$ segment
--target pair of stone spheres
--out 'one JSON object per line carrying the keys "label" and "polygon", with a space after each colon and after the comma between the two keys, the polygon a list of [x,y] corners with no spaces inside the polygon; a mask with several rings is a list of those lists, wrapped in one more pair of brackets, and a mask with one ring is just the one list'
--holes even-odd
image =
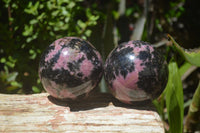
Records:
{"label": "pair of stone spheres", "polygon": [[113,49],[107,58],[104,66],[100,54],[91,43],[82,39],[75,37],[65,37],[55,41],[50,45],[47,48],[43,53],[40,60],[39,67],[39,76],[42,84],[46,91],[52,96],[59,99],[76,99],[80,96],[86,95],[93,89],[97,86],[101,79],[103,74],[110,90],[114,97],[125,103],[130,103],[134,101],[140,101],[157,98],[163,91],[166,85],[168,77],[168,71],[167,64],[163,56],[154,48],[150,44],[146,42],[140,41],[130,41],[126,43],[119,44],[116,48]]}

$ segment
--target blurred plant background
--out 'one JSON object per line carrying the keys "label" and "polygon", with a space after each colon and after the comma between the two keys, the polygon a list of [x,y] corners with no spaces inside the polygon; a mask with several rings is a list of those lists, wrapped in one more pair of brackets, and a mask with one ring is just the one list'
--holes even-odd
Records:
{"label": "blurred plant background", "polygon": [[[150,42],[162,52],[169,64],[169,70],[170,72],[168,84],[165,91],[158,100],[155,100],[154,103],[164,123],[166,131],[174,133],[183,132],[183,126],[185,123],[185,131],[189,131],[200,130],[200,101],[200,91],[200,87],[197,87],[200,79],[200,70],[199,66],[200,60],[199,51],[200,41],[199,37],[200,33],[200,9],[198,0],[170,0],[166,1],[156,0],[39,0],[1,0],[0,3],[0,93],[17,94],[28,94],[44,92],[38,76],[38,65],[41,54],[44,49],[56,39],[67,36],[77,36],[86,39],[92,43],[102,55],[103,59],[105,60],[110,51],[118,44],[130,40],[142,40]],[[167,33],[174,37],[168,42]],[[181,48],[190,49],[197,49],[188,51]],[[176,45],[172,45],[176,43],[173,38],[179,43]],[[191,113],[192,109],[196,111]],[[197,98],[194,98],[194,93]],[[191,107],[192,104],[196,107]]]}

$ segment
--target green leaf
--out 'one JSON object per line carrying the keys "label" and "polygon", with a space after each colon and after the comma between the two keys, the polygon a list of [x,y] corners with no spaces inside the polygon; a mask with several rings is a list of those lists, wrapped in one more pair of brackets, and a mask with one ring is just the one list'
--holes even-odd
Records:
{"label": "green leaf", "polygon": [[28,26],[30,25],[25,25],[25,28],[22,34],[23,36],[27,36],[32,35],[33,31],[33,25]]}
{"label": "green leaf", "polygon": [[157,111],[162,119],[163,120],[165,120],[165,112],[163,111],[165,107],[164,108],[165,102],[164,97],[164,93],[162,93],[162,94],[159,98],[159,102],[158,99],[156,99],[152,101],[157,110]]}
{"label": "green leaf", "polygon": [[86,15],[89,19],[92,15],[91,10],[92,9],[88,8],[86,10]]}
{"label": "green leaf", "polygon": [[158,30],[162,32],[163,30],[161,23],[160,25],[160,21],[161,20],[157,19],[155,20],[155,24],[158,29]]}
{"label": "green leaf", "polygon": [[27,43],[29,43],[33,40],[32,37],[28,37],[26,40]]}
{"label": "green leaf", "polygon": [[183,76],[186,71],[192,66],[190,63],[186,62],[180,67],[179,72],[181,77],[182,76]]}
{"label": "green leaf", "polygon": [[24,9],[24,12],[29,13],[27,14],[38,15],[38,10],[40,3],[38,0],[33,6],[33,3],[30,1],[28,5],[28,8]]}
{"label": "green leaf", "polygon": [[98,21],[99,17],[100,16],[95,16],[93,15],[89,17],[89,21],[90,20],[94,22],[96,22],[97,19]]}
{"label": "green leaf", "polygon": [[56,10],[52,12],[51,15],[55,17],[59,14],[59,10]]}
{"label": "green leaf", "polygon": [[70,2],[67,7],[70,9],[71,9],[77,4],[75,2],[71,1]]}
{"label": "green leaf", "polygon": [[7,60],[6,65],[10,67],[10,68],[14,68],[15,67],[15,63],[8,61]]}
{"label": "green leaf", "polygon": [[38,87],[34,86],[32,86],[32,91],[35,93],[40,93],[41,91]]}
{"label": "green leaf", "polygon": [[134,8],[127,8],[125,13],[126,15],[127,16],[131,16],[129,15],[133,14]]}
{"label": "green leaf", "polygon": [[65,7],[62,7],[61,10],[62,15],[67,16],[68,12]]}
{"label": "green leaf", "polygon": [[81,26],[79,27],[83,29],[86,28],[87,24],[86,26],[86,22],[85,24],[82,20],[78,20],[77,22],[78,26]]}
{"label": "green leaf", "polygon": [[117,11],[113,10],[112,13],[112,14],[116,20],[118,19],[120,15]]}
{"label": "green leaf", "polygon": [[13,2],[11,6],[13,7],[11,8],[18,9],[19,5],[18,7],[18,4],[14,3]]}
{"label": "green leaf", "polygon": [[6,61],[6,58],[2,57],[4,58],[1,58],[0,62],[3,63],[7,62]]}
{"label": "green leaf", "polygon": [[92,31],[88,29],[88,30],[85,31],[85,35],[88,37],[91,35]]}
{"label": "green leaf", "polygon": [[[189,108],[193,108],[191,110],[194,112],[198,112],[200,109],[200,80],[197,88],[194,94],[192,101],[193,104],[191,105],[194,106]],[[200,115],[200,112],[199,113]],[[198,116],[199,116],[199,115],[198,114]],[[199,119],[200,121],[200,118]]]}
{"label": "green leaf", "polygon": [[30,21],[31,26],[32,25],[38,23],[38,20],[37,19],[33,19],[31,20]]}
{"label": "green leaf", "polygon": [[189,107],[192,102],[192,99],[187,100],[184,104],[184,109],[188,107]]}
{"label": "green leaf", "polygon": [[70,17],[66,17],[64,21],[67,23],[70,21]]}
{"label": "green leaf", "polygon": [[5,2],[5,7],[7,8],[11,2],[11,0],[3,0],[4,4]]}
{"label": "green leaf", "polygon": [[44,19],[46,14],[44,12],[40,14],[37,18],[37,20],[41,20]]}
{"label": "green leaf", "polygon": [[32,49],[29,50],[30,55],[29,58],[31,59],[35,59],[37,55],[36,51],[35,51]]}
{"label": "green leaf", "polygon": [[199,118],[200,114],[200,80],[197,88],[193,96],[192,101],[190,105],[188,113],[186,119],[184,128],[184,132],[192,132],[196,131],[197,128],[198,130],[198,126],[200,122],[200,116]]}
{"label": "green leaf", "polygon": [[6,90],[8,93],[17,89],[19,88],[16,86],[11,86],[13,85],[6,87]]}
{"label": "green leaf", "polygon": [[195,49],[188,51],[190,50],[187,50],[181,47],[173,38],[173,37],[168,34],[169,39],[172,41],[178,51],[185,59],[185,60],[194,65],[199,66],[200,66],[200,48],[193,50]]}
{"label": "green leaf", "polygon": [[11,73],[7,76],[7,80],[8,82],[15,81],[17,76],[18,76],[18,72],[13,72]]}
{"label": "green leaf", "polygon": [[11,84],[12,86],[21,88],[23,86],[21,84],[16,81],[12,81]]}
{"label": "green leaf", "polygon": [[183,125],[183,113],[184,109],[183,104],[183,90],[181,78],[179,73],[177,64],[175,62],[171,62],[168,67],[169,67],[169,78],[168,83],[166,87],[166,93],[165,91],[166,97],[166,103],[168,118],[171,133],[182,133]]}
{"label": "green leaf", "polygon": [[30,7],[32,8],[33,15],[38,15],[38,10],[40,3],[41,2],[37,1],[34,6]]}

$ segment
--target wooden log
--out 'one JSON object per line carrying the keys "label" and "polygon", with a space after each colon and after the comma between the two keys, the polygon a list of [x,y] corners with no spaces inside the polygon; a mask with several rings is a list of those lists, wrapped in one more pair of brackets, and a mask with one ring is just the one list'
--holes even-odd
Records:
{"label": "wooden log", "polygon": [[96,94],[80,100],[72,101],[60,101],[53,98],[46,93],[40,93],[42,94],[24,95],[16,95],[0,94],[0,132],[4,132],[8,133],[15,132],[25,133],[30,132],[71,132],[121,132],[149,133],[147,132],[156,133],[164,133],[164,128],[161,120],[158,114],[154,110],[152,104],[142,103],[138,103],[131,105],[126,105],[120,102],[114,98],[109,94],[101,93]]}

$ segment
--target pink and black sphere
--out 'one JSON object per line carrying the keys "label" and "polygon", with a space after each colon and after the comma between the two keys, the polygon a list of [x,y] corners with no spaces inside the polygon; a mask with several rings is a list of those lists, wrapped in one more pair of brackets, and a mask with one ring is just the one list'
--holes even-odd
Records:
{"label": "pink and black sphere", "polygon": [[115,97],[121,101],[126,103],[130,103],[136,101],[140,101],[157,98],[163,91],[166,85],[168,77],[168,71],[167,64],[163,56],[154,48],[150,44],[146,42],[140,41],[130,41],[126,43],[122,43],[115,48],[111,52],[108,57],[103,68],[102,60],[99,52],[88,42],[82,39],[75,37],[65,37],[55,41],[44,51],[39,64],[39,76],[43,86],[47,92],[51,95],[56,98],[63,99],[76,99],[77,97],[88,93],[97,86],[102,77],[103,70],[104,68],[104,73],[105,79],[109,87],[111,92]]}
{"label": "pink and black sphere", "polygon": [[39,67],[39,76],[42,84],[46,91],[51,95],[56,98],[63,99],[75,99],[81,95],[86,94],[96,87],[100,80],[102,76],[103,70],[102,60],[100,54],[89,42],[79,38],[75,37],[66,37],[57,40],[52,43],[43,53],[40,60]]}
{"label": "pink and black sphere", "polygon": [[136,101],[140,101],[157,98],[163,91],[166,85],[168,77],[168,69],[167,64],[163,56],[154,48],[150,44],[146,42],[140,41],[128,41],[130,42],[120,44],[115,48],[111,52],[108,57],[105,63],[104,68],[104,73],[105,79],[109,87],[111,92],[115,97],[121,101],[126,103],[130,103]]}

